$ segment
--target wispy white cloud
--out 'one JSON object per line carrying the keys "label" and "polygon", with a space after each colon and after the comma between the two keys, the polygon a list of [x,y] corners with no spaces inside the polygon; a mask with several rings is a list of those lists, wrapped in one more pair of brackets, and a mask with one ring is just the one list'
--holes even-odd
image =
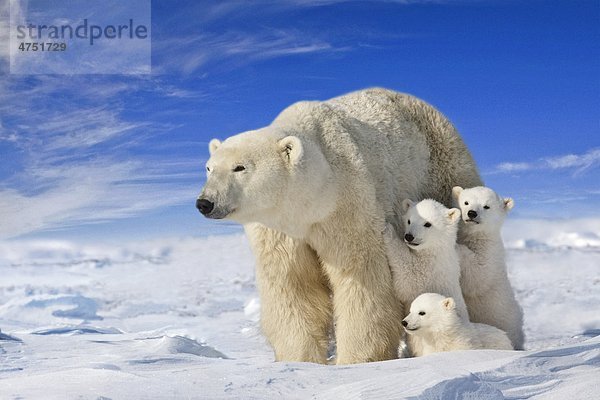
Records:
{"label": "wispy white cloud", "polygon": [[[462,0],[263,0],[250,2],[242,0],[220,0],[205,2],[202,7],[185,5],[171,12],[170,24],[174,28],[168,31],[159,31],[153,39],[153,74],[181,74],[185,76],[193,74],[234,69],[258,61],[287,57],[313,55],[323,56],[365,48],[381,48],[383,43],[390,40],[396,41],[423,34],[399,31],[391,38],[389,33],[379,29],[372,33],[367,29],[357,30],[351,26],[340,29],[320,29],[312,25],[295,23],[300,13],[311,13],[313,8],[328,7],[346,7],[348,3],[378,3],[401,7],[416,4],[452,4]],[[247,21],[254,21],[250,26]]]}
{"label": "wispy white cloud", "polygon": [[198,71],[203,67],[226,64],[226,68],[238,67],[259,60],[315,53],[326,53],[348,51],[350,47],[344,46],[336,46],[327,41],[297,32],[277,30],[264,30],[260,32],[229,32],[220,34],[204,33],[188,37],[179,37],[153,41],[153,47],[157,56],[157,63],[152,68],[157,74],[176,71],[185,74],[190,74]]}
{"label": "wispy white cloud", "polygon": [[590,169],[597,167],[600,163],[600,148],[593,148],[582,154],[571,154],[542,158],[534,162],[508,162],[499,164],[494,168],[493,173],[507,173],[522,172],[534,170],[574,170],[574,174],[579,175]]}
{"label": "wispy white cloud", "polygon": [[496,170],[499,172],[510,172],[523,171],[528,170],[532,168],[532,164],[524,162],[518,162],[514,163],[510,162],[506,162],[500,164],[496,166]]}
{"label": "wispy white cloud", "polygon": [[[71,103],[37,107],[37,102],[4,92],[0,89],[0,98],[14,99],[12,107],[0,106],[6,112],[0,115],[12,122],[7,125],[0,119],[0,140],[11,149],[11,156],[3,159],[3,168],[13,172],[0,181],[0,239],[38,231],[138,216],[149,211],[189,202],[197,195],[198,184],[191,184],[199,180],[202,160],[181,156],[176,160],[170,160],[168,152],[161,152],[159,143],[153,143],[151,150],[146,145],[148,139],[168,132],[171,127],[151,119],[143,120],[126,118],[124,107],[110,95],[93,104],[81,106]],[[44,89],[30,89],[46,93],[32,99],[41,99],[52,105],[52,89],[54,80],[45,81]],[[96,104],[100,102],[111,106]]]}
{"label": "wispy white cloud", "polygon": [[212,20],[224,18],[242,12],[251,8],[253,12],[276,13],[302,8],[333,6],[342,4],[353,3],[385,3],[401,5],[430,4],[443,4],[474,3],[481,2],[486,0],[265,0],[255,1],[251,3],[245,0],[220,0],[208,5],[203,9],[203,13],[205,20]]}
{"label": "wispy white cloud", "polygon": [[121,119],[118,112],[105,107],[92,107],[66,112],[59,112],[40,121],[36,121],[36,125],[30,124],[20,125],[32,137],[43,135],[46,142],[45,151],[64,150],[73,150],[85,148],[117,139],[137,128],[144,126],[143,122],[128,122]]}
{"label": "wispy white cloud", "polygon": [[[142,129],[134,123],[123,121],[111,112],[91,120],[90,131],[86,130],[83,113],[71,115],[67,126],[52,120],[43,129],[55,129],[44,133],[8,137],[10,144],[20,148],[22,168],[12,176],[0,182],[0,239],[37,231],[137,216],[149,211],[189,202],[196,196],[197,185],[190,184],[199,180],[201,159],[179,157],[176,161],[162,155],[141,155],[127,151],[118,152],[118,147],[111,144],[104,146],[104,142],[114,140],[115,136],[128,136]],[[55,133],[70,131],[70,124],[79,125],[82,130],[72,129],[72,135]],[[101,150],[95,150],[95,146],[103,146]],[[88,139],[86,131],[92,134]]]}
{"label": "wispy white cloud", "polygon": [[548,158],[544,160],[551,169],[574,168],[579,172],[582,172],[600,164],[600,148],[594,148],[584,154],[578,155],[572,154],[556,157]]}

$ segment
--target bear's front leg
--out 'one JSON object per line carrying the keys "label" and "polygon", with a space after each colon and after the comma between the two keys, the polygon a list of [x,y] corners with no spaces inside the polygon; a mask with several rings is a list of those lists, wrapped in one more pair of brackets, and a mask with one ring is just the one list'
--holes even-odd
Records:
{"label": "bear's front leg", "polygon": [[326,363],[329,338],[329,332],[332,326],[332,307],[329,287],[316,254],[306,243],[258,224],[252,224],[245,227],[256,257],[256,276],[261,302],[261,329],[274,349],[276,361],[294,361]]}
{"label": "bear's front leg", "polygon": [[356,241],[345,246],[327,251],[324,260],[324,266],[329,278],[333,293],[334,311],[336,324],[337,364],[345,364],[386,360],[397,358],[401,332],[402,308],[394,293],[392,278],[380,233],[369,232],[355,235]]}

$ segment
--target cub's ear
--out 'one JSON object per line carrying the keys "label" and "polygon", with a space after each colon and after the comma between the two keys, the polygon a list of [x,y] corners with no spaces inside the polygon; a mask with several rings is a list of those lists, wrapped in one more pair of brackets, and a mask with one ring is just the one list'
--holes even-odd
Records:
{"label": "cub's ear", "polygon": [[454,198],[454,199],[458,200],[459,197],[461,193],[464,189],[462,187],[458,186],[454,186],[452,190],[452,194]]}
{"label": "cub's ear", "polygon": [[405,212],[411,207],[415,204],[412,200],[408,199],[406,199],[402,201],[401,206],[403,212]]}
{"label": "cub's ear", "polygon": [[446,214],[450,222],[450,223],[454,223],[458,221],[461,215],[461,211],[457,208],[451,208],[453,209],[449,209]]}
{"label": "cub's ear", "polygon": [[290,164],[294,165],[298,163],[302,158],[303,154],[303,146],[301,141],[298,137],[294,136],[288,136],[278,141],[278,146],[279,150],[284,157]]}
{"label": "cub's ear", "polygon": [[442,305],[445,310],[451,310],[455,309],[455,302],[453,298],[449,297],[447,298],[446,298],[442,301]]}
{"label": "cub's ear", "polygon": [[221,141],[217,139],[212,139],[209,143],[209,154],[212,155],[218,148],[221,144]]}
{"label": "cub's ear", "polygon": [[514,200],[511,198],[505,198],[503,199],[504,209],[507,211],[511,210],[514,206]]}

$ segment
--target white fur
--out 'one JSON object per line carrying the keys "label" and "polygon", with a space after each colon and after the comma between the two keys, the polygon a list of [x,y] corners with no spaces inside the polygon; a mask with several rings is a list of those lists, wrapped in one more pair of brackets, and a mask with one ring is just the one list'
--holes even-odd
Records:
{"label": "white fur", "polygon": [[435,293],[425,293],[418,296],[412,303],[410,307],[410,312],[403,322],[406,331],[410,337],[418,338],[423,347],[421,355],[425,355],[437,352],[462,350],[483,349],[513,350],[511,342],[504,331],[486,324],[472,323],[459,316],[454,299]]}
{"label": "white fur", "polygon": [[[464,297],[467,304],[471,321],[492,325],[506,332],[511,340],[515,349],[522,350],[524,342],[522,309],[517,302],[508,278],[503,244],[500,234],[501,227],[508,211],[514,206],[512,198],[502,198],[489,188],[477,186],[466,190],[456,186],[453,190],[456,206],[461,208],[463,218],[458,237],[461,266],[461,285]],[[474,218],[469,217],[470,210]]]}
{"label": "white fur", "polygon": [[[384,240],[393,277],[396,295],[403,304],[408,305],[420,294],[426,292],[437,292],[456,299],[458,311],[462,318],[468,320],[467,308],[463,299],[459,282],[460,276],[460,266],[455,244],[460,213],[458,209],[449,209],[435,200],[427,199],[415,204],[409,200],[402,201],[404,229],[402,239],[395,234],[392,227],[388,225],[384,233]],[[421,355],[423,350],[421,344],[410,337],[408,341],[410,351],[414,355]],[[412,236],[412,242],[406,239]]]}
{"label": "white fur", "polygon": [[429,196],[450,204],[452,184],[476,185],[481,183],[473,160],[457,132],[443,116],[429,105],[410,96],[381,89],[367,89],[323,102],[300,102],[285,109],[270,126],[231,137],[222,142],[211,141],[208,179],[199,199],[213,202],[214,208],[207,216],[211,218],[225,218],[243,223],[257,259],[256,273],[261,299],[261,326],[276,353],[276,360],[326,362],[327,334],[335,320],[338,364],[382,360],[395,358],[401,333],[399,304],[394,294],[392,279],[381,234],[387,220],[397,225],[400,211],[399,198],[421,198]]}

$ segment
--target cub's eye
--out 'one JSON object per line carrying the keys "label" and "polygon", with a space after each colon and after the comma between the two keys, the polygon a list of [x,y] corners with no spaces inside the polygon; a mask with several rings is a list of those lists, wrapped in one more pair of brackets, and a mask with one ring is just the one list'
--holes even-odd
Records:
{"label": "cub's eye", "polygon": [[421,310],[418,314],[422,316],[426,314],[426,312],[422,311]]}
{"label": "cub's eye", "polygon": [[409,221],[408,219],[407,224],[410,225],[411,223],[410,219]]}
{"label": "cub's eye", "polygon": [[245,167],[241,165],[236,166],[233,170],[235,172],[240,172],[245,170]]}
{"label": "cub's eye", "polygon": [[424,225],[424,227],[428,228],[432,226],[432,224],[428,222],[427,221]]}
{"label": "cub's eye", "polygon": [[206,168],[207,172],[210,172],[210,168],[207,166]]}
{"label": "cub's eye", "polygon": [[482,208],[486,209],[490,209],[490,207],[486,205]]}
{"label": "cub's eye", "polygon": [[465,200],[464,205],[468,205],[470,204],[466,201]]}

